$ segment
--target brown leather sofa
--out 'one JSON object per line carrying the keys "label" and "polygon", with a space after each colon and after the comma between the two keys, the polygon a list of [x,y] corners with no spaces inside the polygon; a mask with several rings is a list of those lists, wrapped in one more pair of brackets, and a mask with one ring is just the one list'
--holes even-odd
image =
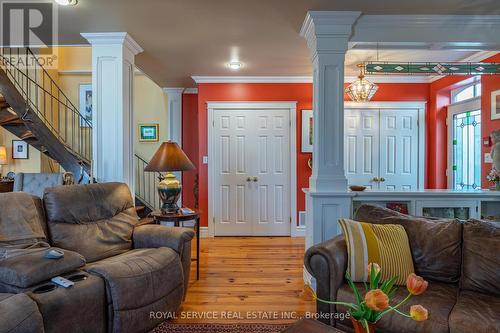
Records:
{"label": "brown leather sofa", "polygon": [[[161,322],[162,318],[150,316],[152,312],[174,312],[179,308],[187,290],[190,270],[192,230],[155,225],[140,225],[128,186],[118,183],[62,186],[45,189],[43,200],[26,193],[14,193],[0,194],[0,310],[0,323],[8,323],[8,327],[1,325],[0,332],[147,332]],[[75,281],[75,285],[70,288],[55,287],[49,279],[59,275]],[[65,254],[62,259],[45,259],[46,250],[54,247],[63,250]]]}
{"label": "brown leather sofa", "polygon": [[[416,322],[396,314],[390,314],[379,321],[377,332],[392,333],[411,332],[432,333],[495,333],[500,331],[500,225],[490,222],[473,220],[465,221],[450,219],[428,219],[403,215],[387,209],[369,205],[362,205],[356,212],[354,220],[382,224],[398,224],[404,227],[408,235],[416,273],[429,281],[428,290],[423,294],[414,298],[402,308],[407,313],[411,304],[421,304],[429,310],[429,319],[424,322]],[[305,255],[305,267],[316,279],[316,290],[319,298],[353,303],[354,297],[344,278],[347,267],[347,250],[343,236],[339,236],[333,239],[311,247]],[[348,308],[317,302],[317,308],[321,321],[349,332],[353,331],[350,320],[338,320],[334,313],[346,312]],[[401,300],[407,295],[406,288],[401,286],[395,296],[395,303]],[[360,284],[359,289],[364,290]]]}

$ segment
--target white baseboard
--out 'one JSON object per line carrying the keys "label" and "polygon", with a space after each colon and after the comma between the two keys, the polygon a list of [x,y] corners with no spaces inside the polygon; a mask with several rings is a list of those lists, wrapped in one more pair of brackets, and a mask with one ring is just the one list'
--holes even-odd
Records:
{"label": "white baseboard", "polygon": [[[305,237],[305,226],[297,226],[294,230],[292,227],[292,232],[291,237]],[[200,227],[200,238],[208,238],[209,236],[208,227],[202,227],[204,226]]]}
{"label": "white baseboard", "polygon": [[204,226],[200,227],[200,238],[208,238],[209,236],[208,227],[202,227]]}
{"label": "white baseboard", "polygon": [[292,228],[291,238],[292,237],[305,237],[305,226],[297,226],[294,228]]}

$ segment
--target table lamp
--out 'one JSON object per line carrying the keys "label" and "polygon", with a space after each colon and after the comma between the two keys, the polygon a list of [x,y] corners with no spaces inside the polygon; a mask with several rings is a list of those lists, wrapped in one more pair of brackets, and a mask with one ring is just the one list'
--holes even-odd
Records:
{"label": "table lamp", "polygon": [[2,165],[6,165],[8,164],[7,155],[7,151],[5,146],[0,146],[0,181],[3,177],[2,176]]}
{"label": "table lamp", "polygon": [[177,202],[181,194],[182,186],[180,182],[172,172],[175,171],[185,171],[194,170],[195,166],[189,159],[176,142],[169,141],[161,144],[161,145],[149,163],[145,168],[144,171],[149,172],[166,172],[165,176],[161,175],[158,187],[158,191],[162,204],[161,210],[163,214],[167,214],[178,213],[179,209]]}

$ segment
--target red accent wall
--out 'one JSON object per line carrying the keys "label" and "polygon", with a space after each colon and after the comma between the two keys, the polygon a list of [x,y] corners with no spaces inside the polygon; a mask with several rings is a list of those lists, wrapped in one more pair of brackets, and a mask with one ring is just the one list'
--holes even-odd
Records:
{"label": "red accent wall", "polygon": [[[183,149],[191,161],[198,167],[199,162],[198,157],[198,94],[182,94],[182,137]],[[187,207],[194,208],[195,206],[195,197],[193,191],[195,187],[195,182],[197,171],[191,171],[187,172],[183,172],[183,187],[184,189],[182,193],[183,205]]]}
{"label": "red accent wall", "polygon": [[[482,137],[486,137],[490,135],[492,131],[500,129],[500,120],[491,120],[491,92],[493,91],[500,90],[500,75],[486,75],[481,77],[482,89],[482,129]],[[493,165],[489,163],[484,163],[484,153],[490,152],[491,148],[483,146],[482,151],[482,187],[485,188],[492,186],[492,184],[487,182],[486,177]],[[485,60],[485,62],[500,62],[500,53],[492,57]]]}
{"label": "red accent wall", "polygon": [[[312,84],[305,83],[263,84],[213,84],[200,84],[198,88],[197,138],[198,146],[184,144],[184,148],[190,157],[194,154],[198,154],[197,159],[191,159],[197,164],[199,176],[199,204],[202,211],[201,220],[201,226],[207,226],[208,198],[208,170],[207,165],[202,164],[203,156],[208,155],[207,138],[208,133],[207,122],[208,117],[206,103],[210,101],[297,101],[297,112],[296,117],[297,131],[296,135],[297,141],[297,208],[299,212],[305,209],[305,200],[302,188],[308,187],[308,180],[311,173],[307,165],[311,153],[300,153],[301,109],[312,109]],[[379,85],[379,90],[372,101],[429,101],[429,84],[402,84],[388,83]],[[194,127],[186,125],[188,121],[193,115],[193,105],[183,105],[183,140],[192,133],[194,138]],[[186,205],[188,205],[189,185],[184,183],[185,188],[184,195]]]}
{"label": "red accent wall", "polygon": [[[482,137],[488,137],[493,130],[500,128],[500,120],[490,120],[491,104],[491,92],[500,89],[500,75],[486,75],[476,77],[466,76],[449,76],[435,81],[430,84],[430,97],[426,123],[427,125],[427,167],[426,188],[440,189],[447,188],[447,178],[446,174],[447,164],[447,128],[446,124],[447,112],[447,107],[451,102],[451,90],[470,83],[474,80],[480,80],[482,84],[481,102],[482,108]],[[487,188],[492,185],[485,180],[486,175],[491,169],[491,164],[484,163],[484,153],[490,151],[490,148],[482,146],[482,187]],[[500,53],[494,56],[482,61],[484,62],[500,62]]]}

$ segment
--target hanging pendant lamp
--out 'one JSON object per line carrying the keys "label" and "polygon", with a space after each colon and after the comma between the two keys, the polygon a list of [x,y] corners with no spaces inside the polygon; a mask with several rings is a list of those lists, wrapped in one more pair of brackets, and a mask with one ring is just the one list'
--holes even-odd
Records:
{"label": "hanging pendant lamp", "polygon": [[363,64],[356,65],[360,68],[360,74],[357,80],[350,84],[345,90],[345,91],[352,101],[359,102],[366,102],[370,101],[378,89],[377,85],[365,79],[364,68]]}

